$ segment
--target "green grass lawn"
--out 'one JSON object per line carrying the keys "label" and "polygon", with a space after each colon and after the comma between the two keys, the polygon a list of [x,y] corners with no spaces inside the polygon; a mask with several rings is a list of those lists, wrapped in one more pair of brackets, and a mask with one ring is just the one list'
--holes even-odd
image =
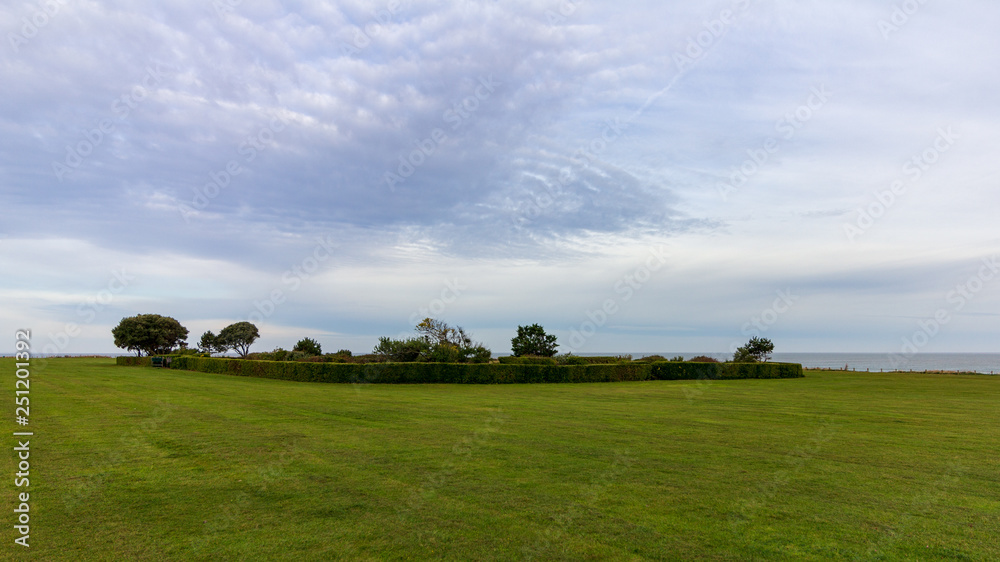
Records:
{"label": "green grass lawn", "polygon": [[[311,384],[114,365],[111,359],[57,359],[33,372],[31,392],[31,560],[433,559],[533,560],[747,559],[1000,560],[1000,377],[941,375],[808,372],[805,379],[480,386]],[[9,521],[0,557],[29,559],[13,541],[15,456],[10,447],[4,461],[3,517]],[[13,422],[13,360],[2,360],[10,400],[7,427],[20,430]]]}

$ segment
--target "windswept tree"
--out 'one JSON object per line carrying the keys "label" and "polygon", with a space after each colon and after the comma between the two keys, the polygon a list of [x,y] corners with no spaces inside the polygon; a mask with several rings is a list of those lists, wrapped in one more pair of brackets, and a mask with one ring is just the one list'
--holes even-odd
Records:
{"label": "windswept tree", "polygon": [[219,334],[217,340],[226,350],[233,349],[244,359],[246,358],[250,347],[255,340],[259,338],[259,332],[256,326],[249,322],[244,321],[232,324],[222,329]]}
{"label": "windswept tree", "polygon": [[123,318],[120,322],[112,331],[116,347],[136,352],[137,356],[169,353],[173,348],[185,345],[188,332],[176,319],[155,314],[143,314],[135,316]]}
{"label": "windswept tree", "polygon": [[733,362],[740,363],[750,363],[765,362],[770,359],[770,355],[774,348],[774,344],[768,338],[760,338],[753,336],[746,345],[738,348],[734,354]]}
{"label": "windswept tree", "polygon": [[529,355],[536,356],[551,357],[556,354],[557,340],[555,335],[546,334],[543,327],[537,323],[529,326],[518,326],[517,331],[517,336],[511,340],[512,348],[512,354],[515,356],[524,356]]}

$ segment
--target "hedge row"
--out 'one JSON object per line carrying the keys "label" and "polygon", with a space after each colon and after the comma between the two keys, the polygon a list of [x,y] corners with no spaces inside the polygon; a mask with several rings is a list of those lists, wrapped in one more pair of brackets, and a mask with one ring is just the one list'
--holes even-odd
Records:
{"label": "hedge row", "polygon": [[[612,382],[655,380],[737,379],[758,378],[796,378],[804,376],[801,365],[784,363],[726,364],[666,362],[593,365],[561,365],[471,364],[437,363],[394,363],[360,364],[253,361],[234,359],[184,356],[173,358],[171,368],[203,372],[307,382],[350,383],[387,383],[392,384],[441,383],[480,384]],[[132,365],[141,364],[134,357],[118,357],[118,365]]]}
{"label": "hedge row", "polygon": [[141,366],[150,367],[152,358],[148,356],[141,357],[131,356],[118,356],[116,361],[118,366]]}

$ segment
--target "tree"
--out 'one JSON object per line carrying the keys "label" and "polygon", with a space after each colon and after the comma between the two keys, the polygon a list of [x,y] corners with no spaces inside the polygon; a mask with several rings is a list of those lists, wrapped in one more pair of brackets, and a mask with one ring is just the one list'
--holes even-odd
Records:
{"label": "tree", "polygon": [[259,333],[257,328],[254,324],[244,321],[232,324],[222,329],[219,334],[217,340],[227,349],[234,349],[244,360],[249,352],[249,348],[255,340],[259,338]]}
{"label": "tree", "polygon": [[471,339],[465,332],[463,328],[459,327],[453,328],[446,323],[437,319],[425,318],[415,328],[429,344],[433,346],[447,344],[453,345],[457,347],[472,345]]}
{"label": "tree", "polygon": [[430,362],[468,362],[479,363],[488,362],[492,356],[492,352],[482,344],[474,342],[462,327],[452,327],[440,320],[426,318],[414,328],[421,336],[404,340],[395,340],[383,336],[373,352],[388,361],[401,362],[423,361]]}
{"label": "tree", "polygon": [[521,356],[530,355],[547,357],[551,357],[556,354],[557,340],[556,336],[546,334],[543,327],[536,323],[529,326],[518,326],[517,331],[517,336],[511,340],[512,352],[513,356]]}
{"label": "tree", "polygon": [[746,345],[738,348],[734,354],[732,362],[743,363],[748,363],[765,362],[770,359],[770,355],[774,348],[774,344],[768,338],[760,338],[753,336]]}
{"label": "tree", "polygon": [[169,353],[171,349],[185,343],[189,331],[175,319],[154,314],[143,314],[135,316],[123,318],[118,325],[112,331],[116,347],[136,352],[137,356]]}
{"label": "tree", "polygon": [[423,356],[429,355],[430,347],[426,340],[422,338],[411,338],[404,340],[394,340],[388,337],[380,337],[379,344],[373,349],[373,354],[377,355],[387,361],[396,362],[414,362],[419,360]]}
{"label": "tree", "polygon": [[224,353],[227,348],[221,344],[218,337],[211,331],[206,331],[201,337],[198,346],[204,353],[212,354],[215,353]]}
{"label": "tree", "polygon": [[321,346],[318,341],[311,338],[304,338],[297,342],[293,350],[294,351],[301,352],[313,356],[318,356],[322,355]]}

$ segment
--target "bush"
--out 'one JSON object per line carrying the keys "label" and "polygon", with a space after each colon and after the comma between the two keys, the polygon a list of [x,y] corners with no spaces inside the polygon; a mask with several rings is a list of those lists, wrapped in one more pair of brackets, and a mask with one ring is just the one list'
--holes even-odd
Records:
{"label": "bush", "polygon": [[559,365],[586,365],[590,363],[585,358],[571,354],[572,353],[568,353],[556,357],[556,360]]}
{"label": "bush", "polygon": [[320,343],[314,339],[310,338],[303,338],[297,342],[292,351],[303,353],[312,356],[318,356],[322,355],[322,352]]}
{"label": "bush", "polygon": [[431,348],[429,342],[422,338],[412,338],[405,340],[396,340],[386,337],[381,337],[378,344],[375,348],[373,354],[383,358],[384,361],[399,362],[413,362],[429,355]]}
{"label": "bush", "polygon": [[581,356],[580,358],[584,360],[588,364],[613,364],[621,362],[618,356]]}
{"label": "bush", "polygon": [[705,356],[696,356],[689,360],[690,362],[709,363],[721,363],[718,360],[711,357]]}
{"label": "bush", "polygon": [[667,359],[660,355],[649,355],[636,360],[636,361],[641,362],[648,362],[667,361]]}
{"label": "bush", "polygon": [[503,356],[498,358],[499,364],[510,365],[555,365],[559,364],[556,358],[537,356],[525,355],[527,356]]}

